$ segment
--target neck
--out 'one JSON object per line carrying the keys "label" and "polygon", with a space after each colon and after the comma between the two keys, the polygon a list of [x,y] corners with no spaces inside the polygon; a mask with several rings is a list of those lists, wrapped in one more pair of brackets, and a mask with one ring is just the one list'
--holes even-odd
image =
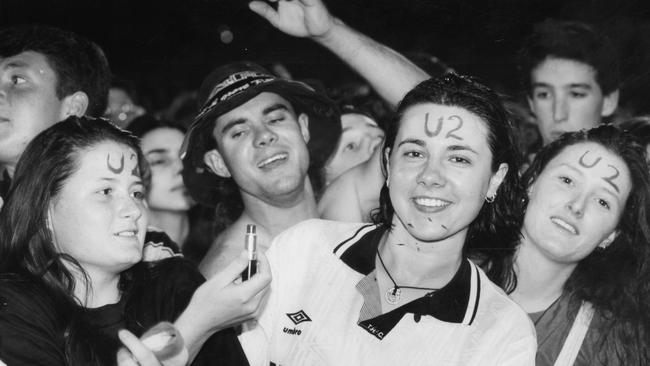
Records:
{"label": "neck", "polygon": [[409,234],[397,228],[401,226],[396,225],[393,230],[384,235],[383,245],[379,247],[380,254],[389,272],[397,284],[403,286],[413,286],[431,288],[442,288],[452,279],[458,270],[463,260],[462,249],[465,235],[458,245],[456,238],[449,238],[436,242],[422,242],[415,239]]}
{"label": "neck", "polygon": [[110,273],[103,271],[95,271],[91,269],[84,268],[89,280],[88,287],[82,285],[86,282],[79,271],[68,265],[75,278],[75,284],[74,295],[82,304],[85,308],[96,308],[104,305],[117,303],[120,299],[120,294],[118,286],[120,278],[120,273]]}
{"label": "neck", "polygon": [[189,233],[189,218],[186,211],[178,211],[156,210],[150,209],[150,224],[163,230],[172,240],[178,244],[181,248]]}
{"label": "neck", "polygon": [[566,282],[575,269],[576,263],[559,263],[551,260],[538,250],[538,246],[534,245],[530,240],[526,239],[524,233],[524,237],[517,250],[514,269],[517,276],[517,287],[510,296],[527,312],[532,313],[542,311],[546,309],[561,296]]}
{"label": "neck", "polygon": [[258,234],[260,233],[260,229],[266,231],[271,238],[288,228],[304,220],[318,217],[318,212],[314,194],[308,179],[305,179],[305,188],[283,201],[275,201],[271,202],[241,193],[244,203],[244,211],[238,221],[242,222],[255,223],[258,227]]}

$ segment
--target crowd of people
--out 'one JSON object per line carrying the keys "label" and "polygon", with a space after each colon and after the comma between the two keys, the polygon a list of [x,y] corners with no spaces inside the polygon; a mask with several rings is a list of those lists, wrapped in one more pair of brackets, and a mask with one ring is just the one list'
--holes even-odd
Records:
{"label": "crowd of people", "polygon": [[[43,25],[0,28],[0,320],[0,365],[429,365],[650,365],[650,118],[643,116],[613,123],[620,92],[619,61],[607,37],[591,25],[574,21],[547,20],[537,25],[517,56],[529,108],[518,107],[484,83],[448,68],[433,76],[408,58],[352,28],[329,12],[321,0],[278,0],[274,2],[252,1],[248,7],[286,35],[310,38],[332,52],[365,80],[378,97],[360,98],[341,92],[334,101],[320,82],[295,80],[246,60],[216,66],[195,92],[161,114],[143,110],[129,84],[112,78],[108,61],[99,45],[79,34]],[[170,322],[182,343],[168,360],[141,337],[160,322]],[[241,280],[252,259],[244,249],[253,224],[258,248],[256,274]],[[184,109],[188,102],[199,106],[188,118]]]}

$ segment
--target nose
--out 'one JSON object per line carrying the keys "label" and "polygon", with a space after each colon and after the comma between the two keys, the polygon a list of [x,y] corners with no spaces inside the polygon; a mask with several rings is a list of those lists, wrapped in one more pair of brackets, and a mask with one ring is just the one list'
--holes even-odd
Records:
{"label": "nose", "polygon": [[129,195],[120,200],[119,213],[120,217],[136,220],[142,216],[143,212],[143,206],[138,204],[135,199]]}
{"label": "nose", "polygon": [[566,98],[562,97],[556,97],[553,102],[553,117],[555,122],[565,122],[568,118],[568,107],[567,103]]}
{"label": "nose", "polygon": [[581,218],[584,214],[584,212],[586,204],[586,199],[584,196],[580,195],[576,195],[572,200],[568,202],[566,206],[567,210],[569,210],[570,213],[577,218]]}
{"label": "nose", "polygon": [[425,164],[423,168],[418,176],[418,184],[420,184],[429,187],[441,187],[445,185],[446,181],[442,167],[442,165],[433,159],[429,159]]}
{"label": "nose", "polygon": [[274,143],[278,138],[277,134],[266,126],[263,126],[256,129],[255,134],[255,138],[254,143],[256,147],[265,147]]}

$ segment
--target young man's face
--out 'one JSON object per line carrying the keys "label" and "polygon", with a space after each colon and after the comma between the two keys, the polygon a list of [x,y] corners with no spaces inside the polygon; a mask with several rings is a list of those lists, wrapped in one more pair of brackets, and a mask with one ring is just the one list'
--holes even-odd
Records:
{"label": "young man's face", "polygon": [[587,64],[567,59],[548,57],[531,71],[531,85],[532,89],[529,98],[530,108],[536,116],[539,130],[545,145],[556,139],[564,132],[593,128],[601,122],[601,118],[612,114],[618,105],[618,91],[605,95],[596,80],[596,70]]}
{"label": "young man's face", "polygon": [[5,58],[0,58],[0,164],[12,172],[26,146],[37,134],[65,117],[63,101],[58,98],[56,94],[57,77],[43,54],[31,51],[27,51],[16,55]]}
{"label": "young man's face", "polygon": [[293,198],[298,197],[305,187],[307,169],[309,165],[309,155],[306,144],[309,139],[308,118],[304,113],[297,116],[289,102],[275,93],[263,92],[237,108],[217,118],[213,134],[217,142],[218,149],[207,152],[205,156],[206,164],[218,175],[225,177],[232,176],[243,194],[251,196],[273,205],[283,205]]}

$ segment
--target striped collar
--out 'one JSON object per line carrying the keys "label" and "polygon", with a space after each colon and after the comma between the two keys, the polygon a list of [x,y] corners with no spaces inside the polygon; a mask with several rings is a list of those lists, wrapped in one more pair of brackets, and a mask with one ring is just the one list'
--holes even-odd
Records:
{"label": "striped collar", "polygon": [[[471,261],[465,260],[449,283],[442,288],[430,294],[403,305],[387,313],[365,320],[360,320],[358,324],[379,339],[383,338],[402,318],[407,313],[414,314],[414,319],[418,322],[421,316],[431,316],[441,321],[466,325],[471,325],[475,317],[479,302],[480,294],[480,277],[478,269]],[[371,274],[374,279],[375,259],[378,246],[385,229],[371,225],[367,225],[359,229],[355,234],[338,245],[334,250],[334,254],[338,256],[344,263],[357,272],[366,276],[357,285],[365,300],[364,309],[371,298],[378,295],[368,293],[368,287],[377,293],[376,282],[374,287],[363,285],[362,282],[367,281]]]}

